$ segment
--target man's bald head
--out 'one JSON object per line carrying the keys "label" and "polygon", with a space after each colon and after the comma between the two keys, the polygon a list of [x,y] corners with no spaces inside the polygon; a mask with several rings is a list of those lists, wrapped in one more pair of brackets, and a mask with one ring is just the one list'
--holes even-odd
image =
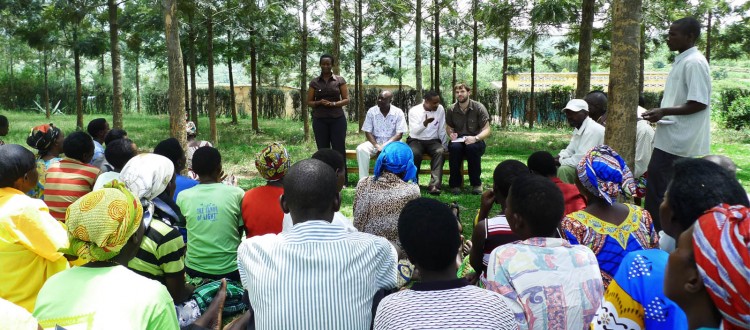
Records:
{"label": "man's bald head", "polygon": [[607,103],[608,101],[606,93],[601,91],[595,90],[586,95],[583,99],[589,104],[589,115],[593,120],[598,121],[600,117],[606,113],[607,109]]}
{"label": "man's bald head", "polygon": [[380,110],[385,112],[389,111],[391,104],[393,96],[392,92],[387,90],[384,90],[378,95],[377,104]]}
{"label": "man's bald head", "polygon": [[724,168],[734,175],[736,176],[737,168],[736,164],[728,157],[723,155],[708,155],[703,157],[703,159],[707,160],[716,164]]}
{"label": "man's bald head", "polygon": [[295,224],[309,220],[322,220],[331,221],[335,212],[339,210],[340,200],[336,183],[337,179],[335,171],[328,164],[316,159],[306,159],[293,164],[284,178],[283,183],[284,192],[281,198],[281,206],[285,213],[290,213]]}

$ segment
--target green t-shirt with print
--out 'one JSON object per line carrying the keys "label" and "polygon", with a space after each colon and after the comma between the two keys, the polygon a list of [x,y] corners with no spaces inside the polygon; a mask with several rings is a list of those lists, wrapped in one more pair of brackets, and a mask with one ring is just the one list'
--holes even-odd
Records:
{"label": "green t-shirt with print", "polygon": [[226,274],[237,270],[237,249],[241,241],[241,232],[240,228],[243,224],[241,213],[241,203],[244,193],[242,189],[220,183],[201,184],[181,192],[178,197],[177,203],[186,219],[187,225],[187,248],[185,264],[190,269],[207,274],[216,275]]}

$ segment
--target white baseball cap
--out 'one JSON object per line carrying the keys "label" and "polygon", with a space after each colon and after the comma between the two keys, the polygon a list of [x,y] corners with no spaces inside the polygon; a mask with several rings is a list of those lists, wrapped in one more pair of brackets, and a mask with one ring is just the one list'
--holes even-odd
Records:
{"label": "white baseball cap", "polygon": [[570,110],[574,112],[578,112],[582,110],[588,111],[589,110],[588,105],[588,103],[582,99],[573,99],[568,102],[563,110],[563,111],[568,110]]}

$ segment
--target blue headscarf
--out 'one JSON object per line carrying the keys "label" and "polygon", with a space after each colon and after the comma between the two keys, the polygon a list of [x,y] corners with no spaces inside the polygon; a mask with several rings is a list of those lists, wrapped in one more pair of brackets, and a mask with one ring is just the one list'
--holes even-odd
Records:
{"label": "blue headscarf", "polygon": [[582,158],[577,167],[577,175],[584,188],[596,196],[601,198],[611,205],[616,202],[618,195],[622,192],[627,197],[631,197],[635,191],[636,187],[632,173],[626,164],[623,158],[610,147],[606,145],[600,145],[594,147]]}
{"label": "blue headscarf", "polygon": [[374,170],[374,178],[377,180],[381,175],[384,169],[395,174],[403,174],[403,180],[407,182],[411,181],[416,183],[417,177],[417,169],[413,162],[413,154],[410,148],[406,143],[399,141],[389,143],[385,146],[377,158]]}

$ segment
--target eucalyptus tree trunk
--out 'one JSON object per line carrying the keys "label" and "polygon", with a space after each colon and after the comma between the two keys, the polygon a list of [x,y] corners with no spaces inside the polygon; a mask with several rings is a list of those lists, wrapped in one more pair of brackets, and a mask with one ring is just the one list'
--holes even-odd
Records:
{"label": "eucalyptus tree trunk", "polygon": [[580,26],[580,33],[578,55],[577,81],[575,94],[576,98],[582,98],[590,91],[591,69],[591,58],[592,36],[594,16],[596,11],[596,0],[583,0],[581,12],[582,18]]}
{"label": "eucalyptus tree trunk", "polygon": [[645,68],[646,46],[646,30],[645,23],[641,23],[640,30],[640,34],[639,65],[639,83],[638,87],[639,95],[644,92],[645,82]]}
{"label": "eucalyptus tree trunk", "polygon": [[708,8],[708,12],[706,30],[706,38],[705,57],[707,62],[710,63],[711,56],[712,36],[712,24],[713,12],[713,8]]}
{"label": "eucalyptus tree trunk", "polygon": [[630,167],[634,168],[638,96],[638,86],[631,82],[638,81],[641,26],[641,20],[642,0],[614,0],[613,9],[612,56],[610,71],[607,126],[605,133],[605,142],[620,154]]}
{"label": "eucalyptus tree trunk", "polygon": [[110,48],[112,71],[112,77],[113,97],[112,102],[113,128],[123,129],[123,106],[122,83],[121,66],[118,35],[117,5],[115,0],[107,0],[108,7],[110,44]]}
{"label": "eucalyptus tree trunk", "polygon": [[503,128],[507,127],[508,123],[509,112],[508,103],[509,98],[508,95],[507,81],[508,61],[508,57],[509,29],[510,29],[509,25],[506,25],[503,30],[503,39],[502,82],[500,100],[501,98],[501,127]]}
{"label": "eucalyptus tree trunk", "polygon": [[429,36],[429,42],[430,46],[429,51],[429,59],[430,81],[429,86],[430,86],[429,90],[435,90],[434,81],[435,83],[434,68],[434,34],[433,32],[428,30]]}
{"label": "eucalyptus tree trunk", "polygon": [[183,61],[183,79],[184,89],[185,109],[186,113],[189,113],[189,107],[190,101],[189,103],[188,76],[188,66],[187,62]]}
{"label": "eucalyptus tree trunk", "polygon": [[136,107],[137,113],[141,114],[141,107],[140,86],[140,67],[140,56],[139,52],[136,52],[135,63],[135,74],[136,96]]}
{"label": "eucalyptus tree trunk", "polygon": [[[535,88],[535,73],[536,47],[536,32],[533,32],[535,35],[532,37],[534,41],[532,44],[531,55],[531,63],[530,61],[531,68],[530,72],[531,74],[530,79],[531,85],[529,105],[529,128],[533,129],[536,116]],[[535,30],[535,25],[532,21],[532,30],[536,31]]]}
{"label": "eucalyptus tree trunk", "polygon": [[216,124],[216,107],[214,79],[214,64],[213,41],[213,13],[209,13],[206,22],[206,31],[207,35],[206,39],[207,51],[208,91],[208,108],[210,132],[210,140],[215,147],[218,143],[218,136]]}
{"label": "eucalyptus tree trunk", "polygon": [[189,57],[190,75],[190,117],[196,126],[196,128],[199,128],[197,101],[196,70],[196,50],[195,43],[197,36],[196,37],[195,25],[193,20],[194,16],[193,12],[191,11],[188,16],[189,23],[188,36]]}
{"label": "eucalyptus tree trunk", "polygon": [[435,70],[434,79],[434,87],[436,92],[440,95],[442,101],[442,95],[440,91],[440,44],[439,23],[440,9],[439,0],[434,0],[433,6],[434,12],[434,63]]}
{"label": "eucalyptus tree trunk", "polygon": [[[251,82],[251,114],[252,128],[256,133],[259,132],[258,113],[257,90],[258,78],[257,53],[255,35],[255,30],[251,34],[250,38]],[[303,104],[303,107],[306,108],[306,105]]]}
{"label": "eucalyptus tree trunk", "polygon": [[[415,80],[416,98],[415,102],[421,102],[422,98],[422,76],[421,53],[421,44],[422,22],[421,12],[422,10],[422,0],[416,0],[415,28],[416,33],[415,38]],[[408,105],[407,108],[412,106],[413,105]]]}
{"label": "eucalyptus tree trunk", "polygon": [[333,27],[332,44],[333,42],[331,53],[335,60],[333,65],[332,70],[334,74],[339,75],[340,73],[340,55],[341,33],[341,0],[332,0],[333,8]]}
{"label": "eucalyptus tree trunk", "polygon": [[473,0],[472,3],[473,34],[472,57],[472,92],[476,95],[478,92],[477,82],[478,66],[478,23],[477,16],[478,0]]}
{"label": "eucalyptus tree trunk", "polygon": [[363,0],[357,0],[357,34],[358,40],[357,44],[356,65],[357,69],[356,80],[358,93],[357,98],[356,110],[359,125],[358,126],[360,132],[363,124],[365,115],[364,112],[364,96],[362,72],[362,65],[363,49],[362,45],[363,41],[363,26],[362,19],[363,21],[362,12]]}
{"label": "eucalyptus tree trunk", "polygon": [[301,39],[301,62],[300,85],[301,114],[303,118],[304,126],[304,137],[305,141],[310,141],[310,135],[308,107],[306,103],[307,81],[306,73],[307,67],[308,46],[307,37],[308,39],[307,12],[307,0],[302,0],[302,32],[300,37]]}
{"label": "eucalyptus tree trunk", "polygon": [[232,38],[231,29],[227,30],[228,47],[229,47],[227,55],[227,62],[229,78],[230,88],[230,107],[232,119],[232,124],[237,124],[238,122],[236,106],[235,92],[234,87],[234,82],[232,68]]}
{"label": "eucalyptus tree trunk", "polygon": [[167,47],[169,86],[168,92],[170,121],[170,135],[179,141],[184,150],[186,146],[185,121],[183,86],[182,55],[179,36],[179,24],[176,12],[177,8],[176,0],[163,0],[162,3],[165,22],[165,38]]}
{"label": "eucalyptus tree trunk", "polygon": [[[452,74],[451,88],[457,84],[457,79],[456,75],[457,65],[456,55],[457,53],[457,46],[454,45],[453,49]],[[450,103],[454,103],[456,102],[455,97],[455,93],[451,93],[452,98],[452,102]],[[472,90],[472,92],[477,93],[477,91],[476,90]]]}
{"label": "eucalyptus tree trunk", "polygon": [[[76,87],[76,131],[83,131],[84,127],[83,116],[82,89],[81,75],[80,68],[80,52],[78,46],[73,46],[74,60],[74,71]],[[77,34],[77,27],[73,32],[73,41],[74,45],[77,45],[78,41]]]}
{"label": "eucalyptus tree trunk", "polygon": [[49,98],[48,75],[48,56],[46,46],[43,50],[43,55],[44,77],[44,99],[45,115],[48,120],[51,115],[49,102]]}
{"label": "eucalyptus tree trunk", "polygon": [[401,100],[399,106],[403,109],[408,108],[403,102],[404,99],[403,94],[403,85],[402,62],[402,32],[399,28],[398,37],[398,94]]}

